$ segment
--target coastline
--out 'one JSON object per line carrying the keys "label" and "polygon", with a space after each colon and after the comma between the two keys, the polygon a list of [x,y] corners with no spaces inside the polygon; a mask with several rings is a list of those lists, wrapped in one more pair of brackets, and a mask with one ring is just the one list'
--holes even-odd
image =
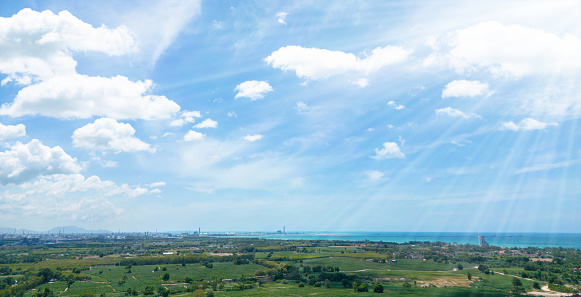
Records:
{"label": "coastline", "polygon": [[321,232],[295,232],[283,234],[281,233],[245,233],[236,234],[231,233],[226,237],[242,237],[272,239],[293,240],[330,240],[353,241],[392,242],[398,243],[415,242],[443,242],[453,244],[467,244],[478,245],[478,236],[483,235],[486,239],[489,245],[509,248],[514,247],[523,248],[527,247],[546,248],[568,248],[581,249],[581,233],[505,233],[499,232],[491,233],[485,232],[481,233],[467,232],[333,232],[323,231]]}

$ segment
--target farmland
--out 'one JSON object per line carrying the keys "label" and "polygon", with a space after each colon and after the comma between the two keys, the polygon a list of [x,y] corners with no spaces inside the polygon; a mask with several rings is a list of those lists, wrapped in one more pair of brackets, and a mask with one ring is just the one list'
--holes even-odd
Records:
{"label": "farmland", "polygon": [[486,247],[424,242],[403,243],[326,241],[322,240],[270,240],[251,238],[204,237],[185,235],[144,236],[139,234],[131,234],[121,237],[90,236],[63,238],[59,241],[27,243],[17,238],[3,238],[0,250],[0,296],[308,296],[378,296],[382,295],[411,296],[500,296],[545,293],[540,287],[546,287],[563,292],[574,292],[579,289],[581,256],[576,249],[549,248],[503,249],[496,247]]}

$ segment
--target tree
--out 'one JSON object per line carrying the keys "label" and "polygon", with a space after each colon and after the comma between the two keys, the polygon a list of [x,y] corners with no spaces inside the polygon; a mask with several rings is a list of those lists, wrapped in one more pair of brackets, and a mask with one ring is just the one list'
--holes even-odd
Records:
{"label": "tree", "polygon": [[463,270],[463,266],[460,264],[458,264],[458,270]]}
{"label": "tree", "polygon": [[150,285],[149,285],[145,287],[144,292],[143,294],[146,295],[153,295],[154,293],[154,287]]}
{"label": "tree", "polygon": [[165,273],[162,278],[164,281],[168,281],[170,278],[170,277],[169,273]]}
{"label": "tree", "polygon": [[522,284],[521,280],[515,277],[515,278],[512,279],[512,282],[513,286],[518,287],[522,286]]}
{"label": "tree", "polygon": [[534,282],[533,284],[533,288],[539,290],[541,289],[541,287],[539,283],[538,282]]}
{"label": "tree", "polygon": [[468,272],[467,275],[467,279],[470,280],[472,279],[472,276],[470,272]]}
{"label": "tree", "polygon": [[158,292],[160,296],[164,297],[168,297],[170,293],[170,290],[162,286],[161,286],[159,287],[158,288]]}
{"label": "tree", "polygon": [[360,292],[368,292],[368,285],[366,283],[362,283],[364,284],[360,284],[357,288],[357,291]]}
{"label": "tree", "polygon": [[127,295],[132,296],[137,296],[138,294],[137,290],[134,288],[128,288],[126,291]]}
{"label": "tree", "polygon": [[373,287],[373,291],[376,293],[383,293],[384,288],[383,287],[380,283],[375,283]]}
{"label": "tree", "polygon": [[330,283],[329,279],[326,279],[324,283],[326,289],[327,287],[327,289],[330,288]]}

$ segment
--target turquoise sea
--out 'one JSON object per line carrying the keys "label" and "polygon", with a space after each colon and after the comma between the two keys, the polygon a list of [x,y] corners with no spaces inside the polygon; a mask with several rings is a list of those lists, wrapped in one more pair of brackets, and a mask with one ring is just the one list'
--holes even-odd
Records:
{"label": "turquoise sea", "polygon": [[280,234],[278,233],[270,233],[250,235],[239,235],[235,237],[254,237],[272,239],[285,239],[290,240],[294,239],[311,240],[328,240],[361,241],[366,240],[378,242],[390,242],[403,243],[413,241],[418,241],[441,242],[463,244],[478,244],[478,236],[481,235],[485,236],[485,240],[491,245],[503,247],[557,247],[581,249],[581,233],[478,233],[444,232],[440,233],[432,232],[299,232],[295,233]]}

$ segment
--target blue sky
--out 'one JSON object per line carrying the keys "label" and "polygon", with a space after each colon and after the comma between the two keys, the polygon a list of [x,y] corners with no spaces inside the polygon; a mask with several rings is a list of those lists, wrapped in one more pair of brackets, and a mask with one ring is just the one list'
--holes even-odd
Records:
{"label": "blue sky", "polygon": [[159,1],[90,1],[12,1],[0,3],[0,206],[1,226],[45,230],[61,225],[126,231],[169,230],[270,231],[286,226],[286,231],[448,231],[581,232],[581,133],[578,128],[581,115],[581,30],[579,1],[345,1]]}

